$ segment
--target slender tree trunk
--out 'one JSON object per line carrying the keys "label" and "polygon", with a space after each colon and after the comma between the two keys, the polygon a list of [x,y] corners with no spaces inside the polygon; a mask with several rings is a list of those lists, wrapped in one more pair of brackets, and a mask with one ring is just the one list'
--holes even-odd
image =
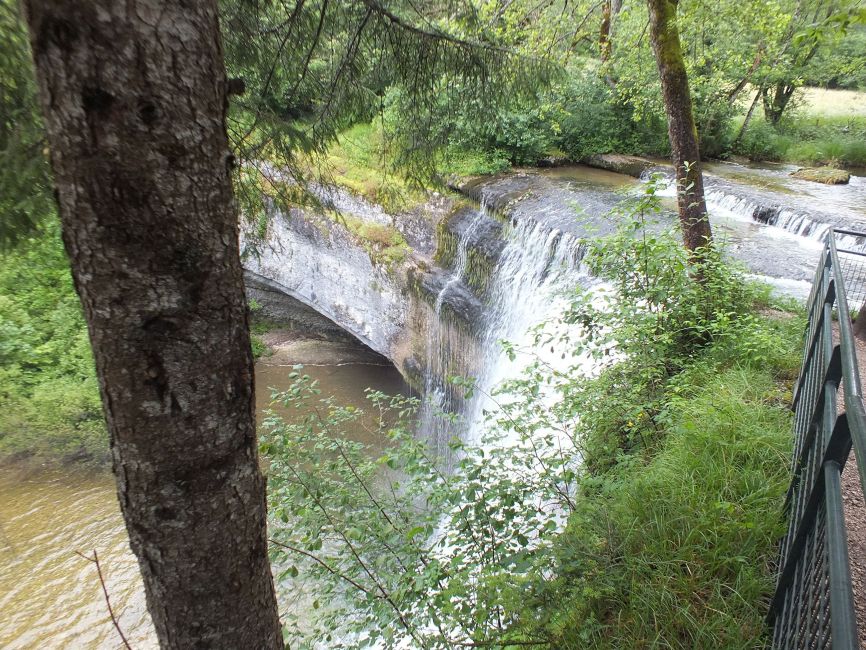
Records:
{"label": "slender tree trunk", "polygon": [[602,4],[602,19],[599,37],[599,45],[600,55],[602,62],[606,62],[610,58],[611,52],[611,44],[610,40],[611,34],[611,13],[612,11],[611,0],[605,0]]}
{"label": "slender tree trunk", "polygon": [[759,46],[757,53],[750,68],[744,76],[728,94],[727,99],[729,103],[734,102],[740,94],[750,82],[751,78],[760,66],[762,59],[762,48]]}
{"label": "slender tree trunk", "polygon": [[761,88],[757,89],[743,122],[732,144],[732,148],[736,149],[740,143],[745,133],[752,118],[754,111],[761,96]]}
{"label": "slender tree trunk", "polygon": [[697,132],[693,115],[689,86],[676,22],[677,0],[648,0],[651,39],[660,75],[678,191],[678,206],[685,247],[692,252],[711,243],[711,230],[706,208]]}
{"label": "slender tree trunk", "polygon": [[281,648],[283,644],[267,553],[265,486],[258,464],[254,415],[253,370],[230,176],[231,157],[225,132],[226,86],[215,0],[25,0],[66,246],[88,325],[108,427],[119,500],[133,549],[139,561],[150,611],[162,648]]}

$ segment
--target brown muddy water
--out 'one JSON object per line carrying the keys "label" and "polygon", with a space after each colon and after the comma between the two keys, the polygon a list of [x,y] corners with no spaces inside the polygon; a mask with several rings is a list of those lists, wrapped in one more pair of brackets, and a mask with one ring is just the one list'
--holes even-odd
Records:
{"label": "brown muddy water", "polygon": [[[137,563],[128,546],[128,540],[115,495],[113,478],[109,472],[69,467],[61,469],[5,468],[0,472],[0,647],[6,650],[124,648],[110,620],[95,566],[76,554],[97,551],[114,612],[127,639],[135,650],[157,647],[145,600]],[[306,365],[303,371],[319,381],[323,395],[332,394],[340,403],[362,406],[365,402],[364,388],[369,387],[394,395],[409,390],[393,366],[356,361],[340,362],[324,342],[319,356],[327,365]],[[289,385],[291,350],[256,365],[257,407],[259,414],[270,405],[271,388],[286,389]],[[304,362],[317,360],[307,344]],[[361,439],[368,435],[362,429],[356,434]]]}

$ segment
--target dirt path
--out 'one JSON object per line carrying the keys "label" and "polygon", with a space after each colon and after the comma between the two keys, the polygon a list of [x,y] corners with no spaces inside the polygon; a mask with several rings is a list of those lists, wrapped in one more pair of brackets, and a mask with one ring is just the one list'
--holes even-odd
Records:
{"label": "dirt path", "polygon": [[[859,637],[861,648],[866,648],[866,507],[853,452],[842,474],[842,494],[848,539],[848,546],[854,592],[855,608],[858,621]],[[856,340],[858,364],[860,371],[861,382],[866,387],[866,343]]]}

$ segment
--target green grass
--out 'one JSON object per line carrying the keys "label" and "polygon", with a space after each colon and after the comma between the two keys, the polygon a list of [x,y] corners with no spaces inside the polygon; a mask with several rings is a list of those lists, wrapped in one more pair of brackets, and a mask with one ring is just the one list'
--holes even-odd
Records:
{"label": "green grass", "polygon": [[866,117],[866,92],[861,91],[829,89],[809,87],[801,91],[803,110],[809,115],[825,118],[840,117],[844,118],[855,117]]}
{"label": "green grass", "polygon": [[394,168],[392,151],[380,127],[369,124],[358,124],[344,131],[329,149],[325,158],[323,171],[337,184],[345,187],[368,200],[381,206],[390,213],[405,211],[423,203],[427,200],[426,192],[409,182]]}
{"label": "green grass", "polygon": [[[803,319],[785,315],[761,319],[754,334],[745,333],[736,343],[710,348],[691,366],[670,380],[661,421],[665,424],[658,445],[642,454],[621,456],[611,468],[584,480],[578,507],[560,541],[559,556],[563,572],[548,594],[547,627],[556,648],[763,648],[767,605],[773,586],[772,568],[777,542],[784,531],[782,505],[789,478],[788,470],[791,442],[790,386],[797,369]],[[757,364],[754,353],[770,335],[780,344]]]}
{"label": "green grass", "polygon": [[462,148],[452,147],[445,152],[441,173],[445,178],[455,176],[459,178],[464,177],[494,174],[509,169],[511,164],[506,153],[496,150],[489,151],[460,149]]}
{"label": "green grass", "polygon": [[[380,126],[372,124],[358,124],[343,132],[336,143],[329,148],[326,160],[326,167],[334,181],[393,213],[411,209],[427,200],[426,191],[405,178],[404,172],[395,166],[393,149],[388,143]],[[509,168],[510,164],[506,153],[497,150],[487,151],[449,146],[437,162],[437,176],[442,179],[493,174]],[[426,184],[432,188],[438,184],[431,178]]]}
{"label": "green grass", "polygon": [[[800,105],[790,109],[778,127],[772,127],[763,120],[757,108],[754,117],[734,153],[747,156],[756,160],[787,162],[808,165],[825,165],[851,167],[866,167],[866,92],[831,90],[808,88],[803,90]],[[739,129],[740,121],[733,126]]]}

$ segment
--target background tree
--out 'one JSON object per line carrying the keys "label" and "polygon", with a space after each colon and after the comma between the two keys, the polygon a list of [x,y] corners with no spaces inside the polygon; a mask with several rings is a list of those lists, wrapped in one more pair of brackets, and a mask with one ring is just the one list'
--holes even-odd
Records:
{"label": "background tree", "polygon": [[89,329],[109,431],[120,505],[144,581],[149,609],[162,647],[281,648],[283,643],[267,554],[264,481],[258,466],[254,415],[252,360],[230,177],[231,161],[224,124],[227,96],[215,1],[201,0],[180,4],[158,0],[141,0],[120,4],[106,0],[28,0],[25,5],[60,208],[64,239]]}
{"label": "background tree", "polygon": [[36,88],[27,43],[27,34],[18,14],[17,3],[11,0],[1,0],[0,5],[0,68],[3,72],[0,76],[0,213],[3,217],[0,227],[0,250],[9,248],[33,231],[53,209],[47,161],[42,152],[45,143],[36,103]]}
{"label": "background tree", "polygon": [[678,208],[685,246],[692,252],[711,243],[711,231],[705,201],[697,132],[692,111],[692,103],[676,20],[677,0],[648,0],[651,38],[661,81],[678,192]]}

